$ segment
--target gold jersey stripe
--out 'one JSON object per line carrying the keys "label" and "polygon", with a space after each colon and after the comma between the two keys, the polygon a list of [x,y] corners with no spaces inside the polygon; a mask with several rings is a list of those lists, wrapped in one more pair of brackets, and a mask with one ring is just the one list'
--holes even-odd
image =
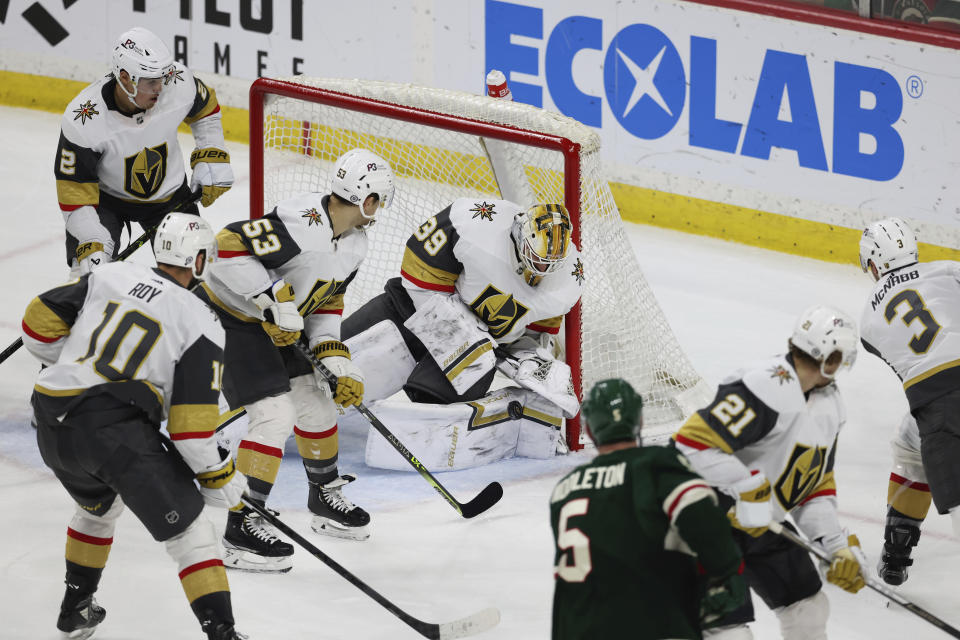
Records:
{"label": "gold jersey stripe", "polygon": [[170,407],[167,429],[171,436],[189,433],[196,433],[211,432],[215,430],[220,417],[218,404],[177,404]]}
{"label": "gold jersey stripe", "polygon": [[66,180],[56,180],[56,186],[58,201],[61,204],[78,206],[89,205],[96,206],[99,202],[99,184],[96,182],[84,183]]}
{"label": "gold jersey stripe", "polygon": [[908,517],[920,520],[925,519],[931,504],[931,494],[929,489],[925,490],[895,482],[891,480],[888,486],[888,505]]}
{"label": "gold jersey stripe", "polygon": [[712,427],[705,422],[699,413],[695,413],[690,416],[686,422],[678,431],[675,437],[682,437],[685,439],[701,445],[705,448],[718,448],[729,454],[733,453],[732,448],[714,431]]}
{"label": "gold jersey stripe", "polygon": [[557,328],[561,326],[563,320],[563,316],[557,316],[555,317],[536,321],[528,323],[542,327],[549,328]]}
{"label": "gold jersey stripe", "polygon": [[912,386],[937,374],[947,369],[960,366],[960,360],[954,360],[937,366],[927,371],[922,374],[904,382],[903,387],[905,391]]}
{"label": "gold jersey stripe", "polygon": [[319,438],[313,437],[304,437],[295,431],[295,438],[298,450],[303,460],[315,460],[322,461],[331,459],[338,454],[339,446],[339,430],[326,437]]}
{"label": "gold jersey stripe", "polygon": [[344,308],[344,294],[338,294],[329,298],[321,305],[312,312],[314,313],[326,311],[342,311]]}
{"label": "gold jersey stripe", "polygon": [[26,327],[33,334],[47,340],[52,341],[70,333],[70,326],[65,322],[38,297],[35,297],[28,305],[23,318],[23,322]]}
{"label": "gold jersey stripe", "polygon": [[218,251],[249,252],[248,247],[243,243],[240,234],[225,228],[217,232],[216,238]]}
{"label": "gold jersey stripe", "polygon": [[402,262],[401,269],[409,275],[418,280],[432,285],[446,287],[453,287],[459,275],[430,265],[425,262],[408,247],[405,250]]}
{"label": "gold jersey stripe", "polygon": [[199,120],[209,115],[215,111],[219,105],[214,89],[208,85],[204,84],[208,93],[208,98],[206,103],[202,109],[198,113],[191,117],[188,117],[183,120],[184,124],[190,125]]}

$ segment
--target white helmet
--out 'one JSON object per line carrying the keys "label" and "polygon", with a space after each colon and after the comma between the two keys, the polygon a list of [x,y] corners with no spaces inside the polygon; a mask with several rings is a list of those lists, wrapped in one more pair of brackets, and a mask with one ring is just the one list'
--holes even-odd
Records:
{"label": "white helmet", "polygon": [[873,262],[881,276],[893,270],[918,262],[918,247],[915,235],[908,225],[902,220],[898,218],[888,218],[872,224],[865,229],[860,241],[860,263],[864,272],[869,272],[869,261]]}
{"label": "white helmet", "polygon": [[818,305],[809,308],[802,313],[797,320],[790,341],[796,347],[820,363],[820,373],[827,378],[832,378],[835,374],[827,374],[824,370],[825,361],[835,352],[839,352],[841,357],[840,367],[852,367],[856,359],[858,338],[856,326],[852,319],[841,311],[827,306]]}
{"label": "white helmet", "polygon": [[357,205],[360,209],[363,217],[373,220],[376,216],[368,216],[363,209],[363,204],[368,195],[378,195],[380,208],[388,208],[392,203],[395,191],[394,174],[389,164],[381,157],[365,149],[355,148],[342,155],[335,163],[332,185],[332,191],[345,200]]}
{"label": "white helmet", "polygon": [[536,286],[544,275],[554,272],[562,268],[570,247],[572,226],[567,210],[563,204],[537,204],[514,217],[511,235],[524,279],[529,285]]}
{"label": "white helmet", "polygon": [[145,28],[135,27],[120,35],[113,51],[113,74],[119,83],[121,71],[127,71],[134,86],[133,93],[127,92],[121,82],[120,85],[132,102],[137,93],[137,84],[141,78],[166,78],[168,83],[175,70],[173,56],[160,38]]}
{"label": "white helmet", "polygon": [[[199,277],[204,273],[206,264],[212,263],[216,257],[217,249],[215,235],[209,224],[198,215],[179,212],[173,212],[166,215],[158,227],[153,244],[156,262],[175,266],[191,268],[194,276]],[[204,253],[204,259],[200,271],[196,270],[196,256],[202,252]]]}

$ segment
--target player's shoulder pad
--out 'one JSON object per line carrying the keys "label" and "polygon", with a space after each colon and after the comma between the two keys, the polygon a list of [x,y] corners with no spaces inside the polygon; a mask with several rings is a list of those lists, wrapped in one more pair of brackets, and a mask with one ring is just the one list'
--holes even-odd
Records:
{"label": "player's shoulder pad", "polygon": [[802,410],[805,405],[805,400],[796,371],[785,356],[778,356],[755,363],[740,371],[740,377],[746,387],[764,404],[778,413],[795,412]]}
{"label": "player's shoulder pad", "polygon": [[458,232],[461,238],[469,241],[480,242],[492,232],[497,233],[505,229],[509,232],[514,216],[523,210],[521,206],[506,200],[475,198],[459,198],[452,203],[449,216],[450,222]]}
{"label": "player's shoulder pad", "polygon": [[329,248],[333,236],[332,225],[329,215],[322,202],[323,194],[316,192],[308,192],[286,199],[277,204],[276,215],[296,243],[300,246],[303,251],[321,251]]}
{"label": "player's shoulder pad", "polygon": [[104,139],[107,126],[107,117],[108,109],[103,98],[102,91],[104,85],[110,80],[112,76],[105,76],[99,80],[87,86],[70,101],[63,114],[61,121],[61,128],[64,134],[72,143],[86,147],[93,147],[95,143]]}

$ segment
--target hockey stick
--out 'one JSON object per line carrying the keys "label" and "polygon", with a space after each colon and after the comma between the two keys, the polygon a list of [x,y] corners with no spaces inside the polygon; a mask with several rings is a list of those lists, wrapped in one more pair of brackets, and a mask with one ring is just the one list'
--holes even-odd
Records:
{"label": "hockey stick", "polygon": [[[145,230],[141,236],[129,244],[123,251],[119,253],[115,261],[123,261],[130,256],[144,244],[148,242],[150,238],[159,225],[159,223]],[[163,215],[177,210],[198,200],[202,196],[202,191],[191,192],[190,196],[163,211]],[[0,353],[0,363],[3,362],[23,345],[22,337],[19,337]]]}
{"label": "hockey stick", "polygon": [[466,617],[442,624],[425,622],[412,616],[401,609],[327,555],[266,509],[243,495],[243,503],[256,512],[263,518],[315,557],[331,568],[342,577],[370,597],[424,637],[434,640],[444,640],[467,637],[487,630],[498,624],[500,617],[499,610],[491,607]]}
{"label": "hockey stick", "polygon": [[[941,619],[905,598],[861,571],[866,586],[870,588],[935,626],[954,638],[960,638],[960,630],[950,625]],[[824,562],[830,563],[833,559],[826,551],[811,543],[799,535],[788,529],[778,522],[771,522],[769,529],[774,533],[782,536],[816,556]]]}
{"label": "hockey stick", "polygon": [[[414,467],[423,478],[464,518],[472,518],[488,509],[500,500],[503,494],[503,487],[497,482],[493,482],[487,485],[480,493],[467,503],[462,503],[456,500],[443,486],[403,444],[362,402],[355,407],[385,439],[399,452],[410,465]],[[332,389],[336,388],[337,378],[310,350],[306,345],[299,341],[295,344],[308,360],[330,384]]]}

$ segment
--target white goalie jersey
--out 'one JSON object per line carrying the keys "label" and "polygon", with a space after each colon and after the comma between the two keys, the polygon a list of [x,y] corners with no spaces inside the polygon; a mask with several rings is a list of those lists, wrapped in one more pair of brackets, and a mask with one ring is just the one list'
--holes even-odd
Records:
{"label": "white goalie jersey", "polygon": [[885,360],[901,379],[911,408],[922,406],[931,399],[957,388],[960,383],[960,264],[949,260],[909,265],[889,273],[878,281],[864,309],[861,319],[861,341],[867,350]]}
{"label": "white goalie jersey", "polygon": [[274,281],[281,280],[292,285],[297,306],[305,321],[305,332],[312,347],[323,339],[339,339],[344,294],[366,254],[368,243],[365,230],[356,227],[335,238],[327,207],[329,197],[316,193],[307,193],[283,201],[269,214],[261,218],[229,224],[217,234],[219,260],[211,265],[204,286],[213,302],[238,318],[251,322],[261,322],[263,314],[251,299],[271,286]]}
{"label": "white goalie jersey", "polygon": [[526,329],[554,334],[558,333],[563,317],[578,302],[584,277],[581,256],[575,247],[571,246],[563,269],[542,279],[536,287],[528,285],[519,272],[510,233],[514,217],[524,208],[505,200],[480,201],[462,197],[419,227],[407,244],[401,269],[404,287],[418,307],[428,293],[456,294],[488,328],[490,335],[500,344],[509,344],[521,337]]}

